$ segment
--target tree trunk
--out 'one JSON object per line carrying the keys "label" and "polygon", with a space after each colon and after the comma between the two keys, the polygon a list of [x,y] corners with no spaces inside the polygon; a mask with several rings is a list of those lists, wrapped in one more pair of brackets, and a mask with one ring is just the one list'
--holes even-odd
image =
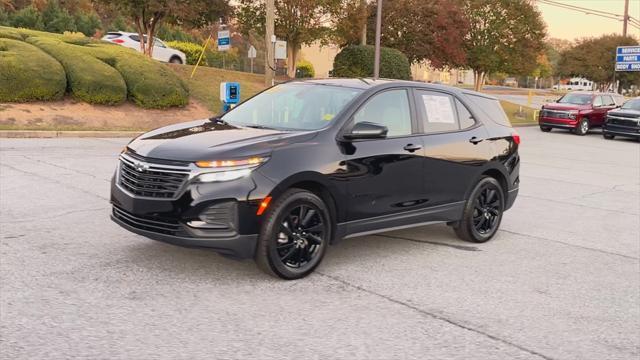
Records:
{"label": "tree trunk", "polygon": [[300,46],[299,45],[291,44],[287,44],[287,53],[288,51],[287,58],[288,56],[287,63],[287,74],[289,78],[295,78],[296,68],[296,63],[299,51]]}
{"label": "tree trunk", "polygon": [[478,91],[482,90],[482,87],[484,83],[485,77],[485,73],[481,71],[474,70],[473,72],[474,76],[474,91]]}
{"label": "tree trunk", "polygon": [[361,36],[360,45],[366,45],[367,43],[367,19],[368,15],[367,10],[367,5],[366,0],[361,0],[360,7],[361,5],[362,15],[361,13],[362,18],[362,22],[363,24],[361,30]]}

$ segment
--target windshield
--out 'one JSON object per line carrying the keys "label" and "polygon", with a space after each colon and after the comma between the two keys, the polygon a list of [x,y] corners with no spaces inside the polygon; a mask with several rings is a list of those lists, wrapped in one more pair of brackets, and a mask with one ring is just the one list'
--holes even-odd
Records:
{"label": "windshield", "polygon": [[580,105],[585,105],[590,104],[592,99],[592,95],[588,94],[568,94],[564,96],[557,102],[562,103],[566,103]]}
{"label": "windshield", "polygon": [[624,104],[621,108],[624,109],[629,109],[636,110],[640,111],[640,99],[633,99],[635,100],[630,100],[625,103]]}
{"label": "windshield", "polygon": [[357,95],[361,93],[362,89],[357,89],[309,83],[286,83],[268,89],[238,106],[223,116],[223,120],[233,125],[260,127],[287,130],[316,130],[327,126],[340,111]]}

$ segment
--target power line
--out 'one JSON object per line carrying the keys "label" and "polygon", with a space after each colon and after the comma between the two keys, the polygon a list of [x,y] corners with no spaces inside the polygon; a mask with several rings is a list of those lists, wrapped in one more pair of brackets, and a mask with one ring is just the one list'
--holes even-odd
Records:
{"label": "power line", "polygon": [[624,17],[624,15],[609,12],[595,9],[591,9],[579,6],[559,2],[552,0],[537,0],[537,1],[545,4],[564,8],[576,11],[583,12],[590,15],[606,15],[615,17],[615,19],[620,18],[621,21]]}

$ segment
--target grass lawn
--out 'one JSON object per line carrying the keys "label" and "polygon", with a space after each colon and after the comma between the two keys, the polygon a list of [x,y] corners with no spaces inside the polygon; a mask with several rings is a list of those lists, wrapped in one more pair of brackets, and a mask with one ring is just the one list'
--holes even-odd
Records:
{"label": "grass lawn", "polygon": [[500,101],[501,104],[510,121],[513,126],[537,125],[537,116],[539,110],[525,106],[518,105],[507,101]]}
{"label": "grass lawn", "polygon": [[239,82],[241,87],[240,93],[242,102],[265,88],[263,75],[199,66],[194,74],[193,78],[190,78],[194,66],[188,65],[168,65],[187,83],[190,93],[190,95],[214,113],[220,113],[222,105],[219,99],[219,87],[221,82]]}

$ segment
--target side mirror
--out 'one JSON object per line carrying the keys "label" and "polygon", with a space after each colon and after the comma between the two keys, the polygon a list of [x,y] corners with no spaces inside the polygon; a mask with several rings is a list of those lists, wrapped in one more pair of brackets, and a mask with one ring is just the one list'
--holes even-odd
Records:
{"label": "side mirror", "polygon": [[385,138],[388,132],[387,127],[376,123],[368,122],[359,122],[354,125],[350,132],[344,134],[344,137],[348,139],[370,139]]}

